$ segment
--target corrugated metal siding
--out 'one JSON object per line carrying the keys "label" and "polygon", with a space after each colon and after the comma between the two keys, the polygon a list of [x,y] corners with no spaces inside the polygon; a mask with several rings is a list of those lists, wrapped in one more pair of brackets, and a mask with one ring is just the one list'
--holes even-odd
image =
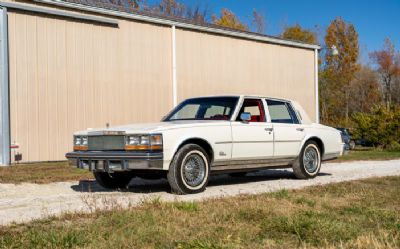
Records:
{"label": "corrugated metal siding", "polygon": [[20,146],[19,152],[23,154],[24,161],[65,160],[64,154],[72,148],[72,132],[90,127],[103,127],[107,123],[114,125],[138,122],[148,122],[157,121],[172,108],[171,55],[171,39],[170,28],[121,20],[118,28],[110,27],[48,17],[9,12],[11,127],[11,142],[17,142]]}
{"label": "corrugated metal siding", "polygon": [[178,29],[177,34],[177,55],[178,93],[179,101],[189,97],[212,94],[252,94],[288,98],[298,101],[308,113],[313,120],[315,119],[314,60],[314,51],[275,45],[196,32]]}

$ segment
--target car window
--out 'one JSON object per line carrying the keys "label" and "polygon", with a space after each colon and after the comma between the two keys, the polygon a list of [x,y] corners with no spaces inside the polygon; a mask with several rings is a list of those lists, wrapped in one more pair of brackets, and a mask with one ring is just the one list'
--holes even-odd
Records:
{"label": "car window", "polygon": [[243,112],[247,112],[251,114],[251,120],[248,122],[265,122],[265,117],[263,105],[261,99],[245,99],[243,103],[237,118],[236,121],[241,121],[240,116]]}
{"label": "car window", "polygon": [[281,123],[298,124],[299,122],[294,110],[291,106],[291,105],[285,102],[281,101],[271,100],[267,100],[269,114],[271,118],[271,122],[274,123]]}
{"label": "car window", "polygon": [[178,119],[190,119],[196,117],[197,114],[200,106],[199,104],[191,104],[184,106],[181,110],[173,115],[171,119],[177,120]]}
{"label": "car window", "polygon": [[213,105],[208,108],[207,109],[205,113],[204,118],[209,119],[216,118],[220,116],[225,116],[229,115],[230,111],[230,107],[222,106]]}
{"label": "car window", "polygon": [[186,100],[179,105],[166,116],[162,121],[188,120],[230,120],[231,117],[239,99],[238,97],[206,97],[202,98],[198,98],[190,99]]}

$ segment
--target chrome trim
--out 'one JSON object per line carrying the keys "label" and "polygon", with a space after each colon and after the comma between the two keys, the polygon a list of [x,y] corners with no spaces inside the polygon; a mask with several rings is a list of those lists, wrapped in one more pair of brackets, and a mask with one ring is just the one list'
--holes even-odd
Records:
{"label": "chrome trim", "polygon": [[270,158],[258,159],[250,159],[226,160],[222,160],[214,162],[211,167],[211,171],[237,170],[244,169],[257,169],[262,168],[277,167],[290,166],[294,161],[297,157],[281,157],[277,158],[269,157]]}
{"label": "chrome trim", "polygon": [[337,152],[335,153],[328,153],[323,155],[322,157],[322,161],[330,160],[338,158],[341,154],[341,152]]}
{"label": "chrome trim", "polygon": [[116,152],[110,151],[74,151],[76,152],[71,152],[66,154],[66,158],[69,159],[106,159],[110,160],[129,159],[139,159],[148,160],[159,159],[163,159],[163,153],[161,152],[138,152],[120,151]]}
{"label": "chrome trim", "polygon": [[282,142],[280,143],[285,142],[302,142],[302,140],[276,140],[273,142]]}
{"label": "chrome trim", "polygon": [[6,2],[0,2],[0,6],[6,7],[10,9],[32,12],[49,15],[56,16],[73,19],[86,21],[118,27],[119,23],[118,21],[111,19],[99,17],[85,15],[73,13],[72,12],[56,10],[53,9],[43,8],[31,5],[14,3]]}

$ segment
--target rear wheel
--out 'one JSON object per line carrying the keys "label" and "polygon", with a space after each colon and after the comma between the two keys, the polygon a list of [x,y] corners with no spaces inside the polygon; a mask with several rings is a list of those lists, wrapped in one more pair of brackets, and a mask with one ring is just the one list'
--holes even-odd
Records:
{"label": "rear wheel", "polygon": [[298,158],[293,165],[293,171],[296,177],[300,179],[304,179],[313,178],[319,173],[321,165],[321,155],[319,147],[317,143],[313,141],[307,141],[302,149]]}
{"label": "rear wheel", "polygon": [[132,178],[132,175],[128,172],[118,172],[114,173],[100,172],[93,172],[95,178],[99,185],[100,185],[105,188],[112,189],[122,189],[127,188],[128,185]]}
{"label": "rear wheel", "polygon": [[173,192],[177,194],[190,194],[202,192],[204,191],[207,185],[209,178],[209,156],[201,146],[194,144],[188,144],[181,147],[175,155],[168,172],[167,178]]}

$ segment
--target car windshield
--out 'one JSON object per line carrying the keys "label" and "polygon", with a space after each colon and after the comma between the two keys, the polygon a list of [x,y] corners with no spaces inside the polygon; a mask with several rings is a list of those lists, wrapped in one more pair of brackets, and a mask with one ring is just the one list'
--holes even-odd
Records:
{"label": "car windshield", "polygon": [[189,99],[183,102],[174,109],[170,114],[165,117],[163,121],[191,120],[230,120],[235,108],[239,98],[237,97],[207,97],[201,98]]}

